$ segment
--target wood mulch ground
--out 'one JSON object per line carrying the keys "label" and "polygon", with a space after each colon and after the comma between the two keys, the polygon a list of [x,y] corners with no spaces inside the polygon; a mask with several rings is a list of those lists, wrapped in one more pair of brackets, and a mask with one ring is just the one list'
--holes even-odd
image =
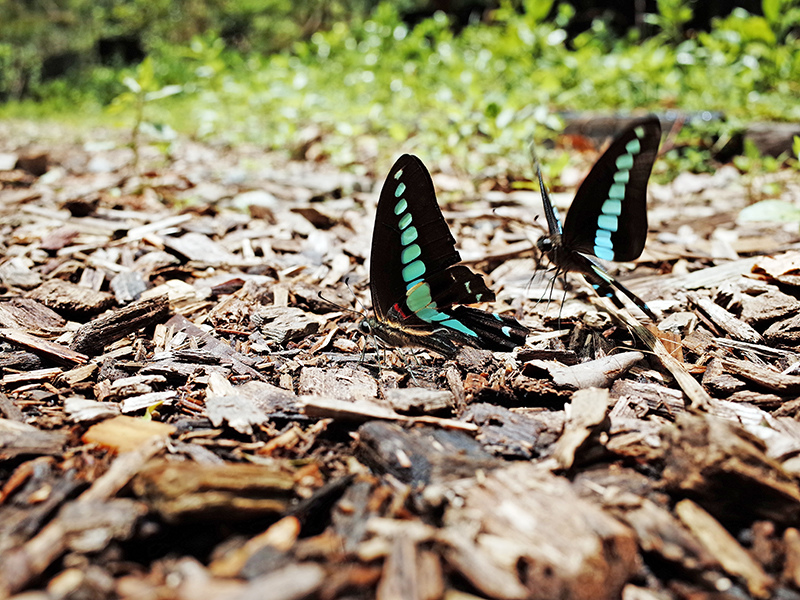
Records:
{"label": "wood mulch ground", "polygon": [[[424,351],[376,351],[356,329],[369,295],[366,269],[375,205],[384,173],[353,175],[319,163],[284,160],[251,148],[233,149],[180,141],[166,158],[156,148],[142,147],[138,170],[120,138],[99,132],[81,143],[52,131],[2,126],[0,134],[0,598],[51,599],[408,599],[800,599],[800,236],[797,223],[736,221],[740,209],[767,196],[800,203],[800,178],[794,169],[747,178],[728,165],[709,175],[684,174],[668,185],[651,184],[650,239],[638,265],[620,265],[618,275],[664,317],[648,328],[600,303],[576,278],[550,302],[536,302],[549,283],[542,272],[532,279],[541,202],[537,192],[513,191],[506,180],[473,181],[458,172],[433,174],[464,261],[485,274],[499,297],[493,308],[516,316],[533,330],[525,347],[507,355],[468,348],[452,361]],[[589,153],[562,174],[562,182],[574,185],[597,154]],[[568,207],[572,189],[553,198]]]}

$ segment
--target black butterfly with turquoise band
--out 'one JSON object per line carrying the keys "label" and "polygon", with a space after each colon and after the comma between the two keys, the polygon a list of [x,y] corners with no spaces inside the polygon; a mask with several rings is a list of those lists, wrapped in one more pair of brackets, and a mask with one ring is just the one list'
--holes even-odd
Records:
{"label": "black butterfly with turquoise band", "polygon": [[396,346],[419,346],[431,349],[445,356],[454,356],[462,345],[501,351],[509,351],[525,342],[528,330],[513,318],[477,309],[466,305],[495,300],[495,295],[486,285],[482,277],[459,263],[461,258],[455,247],[455,240],[440,210],[430,174],[418,157],[403,154],[392,167],[382,189],[378,204],[371,249],[370,284],[374,316],[361,321],[361,329],[376,336],[386,344]]}
{"label": "black butterfly with turquoise band", "polygon": [[643,251],[648,229],[646,199],[647,183],[657,154],[661,136],[661,127],[657,117],[649,116],[633,122],[618,135],[593,167],[578,189],[563,225],[544,185],[538,164],[537,171],[549,233],[537,240],[537,246],[557,269],[557,274],[569,271],[582,273],[599,295],[608,297],[619,307],[624,306],[614,290],[626,296],[651,318],[657,318],[645,302],[611,276],[596,259],[621,262],[636,260]]}

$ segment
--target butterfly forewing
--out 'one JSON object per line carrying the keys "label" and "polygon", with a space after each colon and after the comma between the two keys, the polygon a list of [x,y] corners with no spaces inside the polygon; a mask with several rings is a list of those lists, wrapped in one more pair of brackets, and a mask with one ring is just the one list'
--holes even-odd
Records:
{"label": "butterfly forewing", "polygon": [[603,260],[626,261],[634,260],[640,256],[645,244],[648,229],[647,222],[646,194],[647,184],[659,147],[661,131],[658,117],[652,116],[634,122],[619,135],[596,163],[579,188],[568,212],[564,225],[562,243],[568,249],[596,256]]}
{"label": "butterfly forewing", "polygon": [[381,191],[373,236],[370,273],[373,304],[379,316],[391,316],[400,320],[403,327],[436,326],[441,323],[451,327],[460,328],[440,310],[455,304],[467,304],[494,300],[494,294],[486,286],[483,278],[464,266],[453,266],[461,260],[454,239],[438,205],[432,180],[423,163],[416,156],[404,155],[393,166]]}

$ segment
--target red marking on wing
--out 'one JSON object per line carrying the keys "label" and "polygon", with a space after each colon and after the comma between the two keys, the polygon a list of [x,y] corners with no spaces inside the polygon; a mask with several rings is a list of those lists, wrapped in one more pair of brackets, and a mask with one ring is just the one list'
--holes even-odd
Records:
{"label": "red marking on wing", "polygon": [[408,319],[409,315],[405,314],[399,303],[396,303],[393,307],[394,310],[404,319]]}

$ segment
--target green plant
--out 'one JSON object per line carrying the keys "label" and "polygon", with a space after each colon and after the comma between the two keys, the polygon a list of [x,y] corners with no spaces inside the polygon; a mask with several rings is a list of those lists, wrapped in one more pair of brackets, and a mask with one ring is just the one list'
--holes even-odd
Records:
{"label": "green plant", "polygon": [[164,142],[170,138],[169,129],[163,124],[146,118],[146,109],[154,102],[183,92],[181,86],[175,85],[160,86],[156,79],[153,61],[148,57],[136,68],[136,77],[128,75],[123,77],[122,83],[129,90],[122,93],[113,100],[111,107],[112,112],[133,112],[133,123],[130,130],[130,139],[129,144],[134,154],[134,168],[138,168],[139,162],[139,150],[140,136],[144,130],[148,130],[152,134],[158,134]]}

